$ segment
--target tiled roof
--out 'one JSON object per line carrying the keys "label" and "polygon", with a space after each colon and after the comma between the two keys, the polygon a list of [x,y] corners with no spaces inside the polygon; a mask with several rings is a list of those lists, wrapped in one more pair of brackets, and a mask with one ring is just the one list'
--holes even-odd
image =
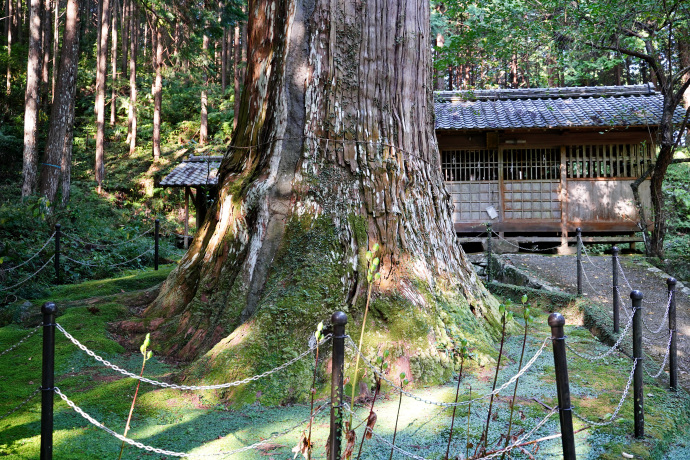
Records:
{"label": "tiled roof", "polygon": [[[455,92],[443,91],[435,93],[435,128],[443,130],[478,129],[548,128],[626,126],[640,126],[657,125],[660,118],[663,105],[662,95],[656,92],[651,85],[631,86],[585,87],[579,88],[550,88],[486,90]],[[679,107],[674,117],[675,121],[680,122],[685,112]]]}
{"label": "tiled roof", "polygon": [[180,164],[160,182],[162,186],[173,187],[210,185],[217,185],[218,178],[217,177],[218,169],[222,160],[222,156],[193,156],[191,154],[189,159],[185,160]]}

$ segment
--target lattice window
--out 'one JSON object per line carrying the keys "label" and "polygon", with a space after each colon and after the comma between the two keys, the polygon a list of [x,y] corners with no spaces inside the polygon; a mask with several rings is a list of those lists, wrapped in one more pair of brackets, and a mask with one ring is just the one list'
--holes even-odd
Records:
{"label": "lattice window", "polygon": [[503,180],[560,180],[560,149],[507,149],[503,151]]}
{"label": "lattice window", "polygon": [[566,169],[568,178],[638,178],[654,161],[652,150],[647,143],[641,144],[625,144],[591,145],[571,146],[567,147]]}
{"label": "lattice window", "polygon": [[442,151],[442,170],[445,181],[485,181],[498,180],[498,150],[477,149],[475,150],[446,150]]}

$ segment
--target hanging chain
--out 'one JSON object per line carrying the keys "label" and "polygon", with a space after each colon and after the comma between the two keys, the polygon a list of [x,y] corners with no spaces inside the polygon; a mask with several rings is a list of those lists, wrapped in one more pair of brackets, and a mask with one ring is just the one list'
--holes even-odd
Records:
{"label": "hanging chain", "polygon": [[39,329],[43,325],[39,325],[34,328],[31,332],[19,341],[1,353],[0,352],[0,357],[11,351],[19,346],[35,334]]}
{"label": "hanging chain", "polygon": [[659,370],[656,374],[652,375],[645,367],[645,373],[646,371],[647,375],[653,378],[658,378],[662,373],[663,372],[669,357],[671,344],[674,331],[670,329],[669,333],[669,337],[665,354],[662,364]]}
{"label": "hanging chain", "polygon": [[13,408],[13,409],[1,416],[0,415],[0,420],[2,420],[8,417],[16,412],[20,409],[30,401],[38,394],[41,389],[41,387],[37,387],[32,394],[23,401],[18,405]]}
{"label": "hanging chain", "polygon": [[572,347],[566,342],[567,348],[571,351],[577,356],[591,362],[604,359],[615,351],[626,336],[633,322],[633,318],[631,316],[623,331],[620,335],[617,341],[604,353],[600,355],[594,356],[589,355],[579,352]]}
{"label": "hanging chain", "polygon": [[73,344],[105,366],[123,375],[157,386],[174,389],[195,391],[198,390],[208,390],[223,389],[241,385],[261,379],[286,368],[305,357],[318,347],[332,338],[331,333],[296,357],[275,368],[258,375],[253,376],[242,380],[220,384],[212,385],[193,386],[185,385],[178,385],[150,379],[138,375],[125,370],[111,363],[90,350],[71,335],[59,324],[56,324],[57,329],[65,335]]}
{"label": "hanging chain", "polygon": [[39,250],[27,260],[18,265],[14,266],[4,269],[6,271],[12,271],[17,269],[28,263],[41,253],[50,242],[53,238],[55,236],[55,232],[53,232],[53,233]]}
{"label": "hanging chain", "polygon": [[54,259],[54,255],[52,255],[44,265],[35,272],[20,282],[9,287],[0,289],[0,292],[10,290],[14,288],[22,285],[34,277],[39,273]]}

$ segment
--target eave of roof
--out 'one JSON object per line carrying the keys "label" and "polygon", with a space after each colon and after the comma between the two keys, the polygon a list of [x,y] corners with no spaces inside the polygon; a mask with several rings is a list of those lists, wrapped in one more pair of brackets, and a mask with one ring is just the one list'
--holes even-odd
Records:
{"label": "eave of roof", "polygon": [[217,185],[218,180],[217,176],[222,157],[218,156],[209,156],[205,157],[199,156],[190,156],[190,158],[183,161],[177,166],[161,181],[160,185],[164,187],[209,186]]}

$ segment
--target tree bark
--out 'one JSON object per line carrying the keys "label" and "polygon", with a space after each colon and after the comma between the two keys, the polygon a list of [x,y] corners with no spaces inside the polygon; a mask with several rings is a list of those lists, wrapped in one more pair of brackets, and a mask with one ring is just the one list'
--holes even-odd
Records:
{"label": "tree bark", "polygon": [[112,17],[111,32],[111,89],[110,112],[110,126],[114,126],[116,122],[117,88],[118,79],[117,72],[117,52],[118,44],[117,21],[119,10],[120,9],[118,0],[114,0]]}
{"label": "tree bark", "polygon": [[49,69],[51,45],[51,15],[52,11],[51,6],[51,0],[43,0],[41,45],[42,53],[42,76],[41,80],[42,84],[41,97],[44,112],[47,109],[49,100],[49,84],[50,80]]}
{"label": "tree bark", "polygon": [[128,132],[129,154],[131,155],[135,153],[137,138],[137,91],[136,80],[137,70],[136,63],[138,48],[137,44],[139,32],[138,21],[138,6],[133,0],[130,3],[131,8],[130,13],[130,32],[129,36],[130,40],[129,67],[130,99],[128,114]]}
{"label": "tree bark", "polygon": [[41,21],[42,15],[41,0],[31,0],[30,8],[29,49],[25,96],[24,131],[23,170],[23,182],[21,194],[23,198],[27,197],[35,191],[36,185],[37,151],[37,136],[39,105],[41,64],[42,59],[41,50],[41,36],[42,28]]}
{"label": "tree bark", "polygon": [[154,101],[153,124],[153,132],[152,136],[153,150],[153,160],[159,160],[161,153],[160,145],[161,139],[161,115],[162,93],[162,78],[163,54],[163,43],[162,26],[159,24],[151,28],[152,40],[155,33],[155,48],[152,52],[152,60],[154,64],[155,75],[153,97]]}
{"label": "tree bark", "polygon": [[51,103],[53,102],[55,94],[58,66],[58,57],[59,35],[59,0],[54,0],[53,26],[52,43],[52,53],[53,57],[52,62],[51,95]]}
{"label": "tree bark", "polygon": [[[496,304],[480,284],[455,239],[451,217],[451,203],[442,180],[439,153],[433,128],[428,1],[373,0],[365,3],[326,0],[306,1],[256,0],[249,3],[247,74],[234,139],[220,166],[218,195],[182,261],[166,281],[156,301],[144,312],[148,321],[126,327],[140,333],[153,328],[155,341],[166,353],[188,360],[211,350],[192,367],[210,379],[224,379],[238,371],[250,375],[270,357],[303,347],[319,320],[344,307],[354,323],[361,322],[367,281],[364,251],[379,242],[382,280],[376,295],[377,332],[395,326],[398,316],[428,320],[414,339],[420,348],[408,352],[411,360],[439,359],[436,341],[454,342],[461,326],[475,339],[488,336],[486,318],[496,325]],[[287,399],[290,389],[307,394],[309,382],[297,373],[278,384]],[[416,379],[432,379],[431,374],[414,372]],[[438,371],[450,377],[452,363]]]}
{"label": "tree bark", "polygon": [[122,0],[122,13],[121,26],[122,34],[121,41],[120,72],[123,78],[127,78],[128,56],[128,52],[130,21],[129,17],[131,13],[131,0]]}
{"label": "tree bark", "polygon": [[227,40],[228,30],[224,26],[223,31],[221,46],[221,89],[223,94],[225,93],[227,85]]}
{"label": "tree bark", "polygon": [[96,115],[96,143],[95,164],[94,168],[98,194],[101,193],[105,172],[105,99],[107,68],[107,56],[110,22],[110,0],[104,0],[100,3],[101,7],[101,14],[99,18],[99,40],[96,81],[96,101],[95,105]]}
{"label": "tree bark", "polygon": [[207,34],[205,33],[202,40],[202,51],[204,70],[204,81],[200,99],[201,99],[200,128],[200,145],[204,145],[207,143],[208,129],[208,111],[207,107],[208,99],[209,69],[209,59],[208,50],[209,38]]}
{"label": "tree bark", "polygon": [[52,204],[55,200],[59,183],[62,182],[62,205],[66,204],[69,198],[73,125],[78,65],[79,39],[79,0],[69,0],[67,6],[62,48],[55,97],[51,111],[49,131],[44,156],[45,163],[61,167],[44,167],[41,172],[40,179],[40,194],[46,197]]}
{"label": "tree bark", "polygon": [[240,81],[241,54],[240,45],[240,25],[238,21],[235,26],[234,31],[233,53],[234,59],[233,72],[234,102],[233,132],[237,126],[237,120],[239,115],[240,97],[241,90]]}
{"label": "tree bark", "polygon": [[10,96],[11,90],[12,73],[11,64],[11,53],[14,37],[13,23],[15,15],[14,14],[14,9],[13,0],[7,0],[7,4],[6,11],[7,15],[6,26],[7,48],[7,56],[6,79],[6,94]]}
{"label": "tree bark", "polygon": [[[680,68],[685,68],[690,67],[690,37],[688,37],[687,32],[682,35],[678,41],[679,56],[680,60]],[[684,91],[683,96],[684,105],[686,108],[690,107],[690,87]],[[683,83],[687,82],[688,79],[690,79],[690,75],[686,73],[682,78],[681,81]],[[690,29],[690,28],[686,28],[686,30]]]}

